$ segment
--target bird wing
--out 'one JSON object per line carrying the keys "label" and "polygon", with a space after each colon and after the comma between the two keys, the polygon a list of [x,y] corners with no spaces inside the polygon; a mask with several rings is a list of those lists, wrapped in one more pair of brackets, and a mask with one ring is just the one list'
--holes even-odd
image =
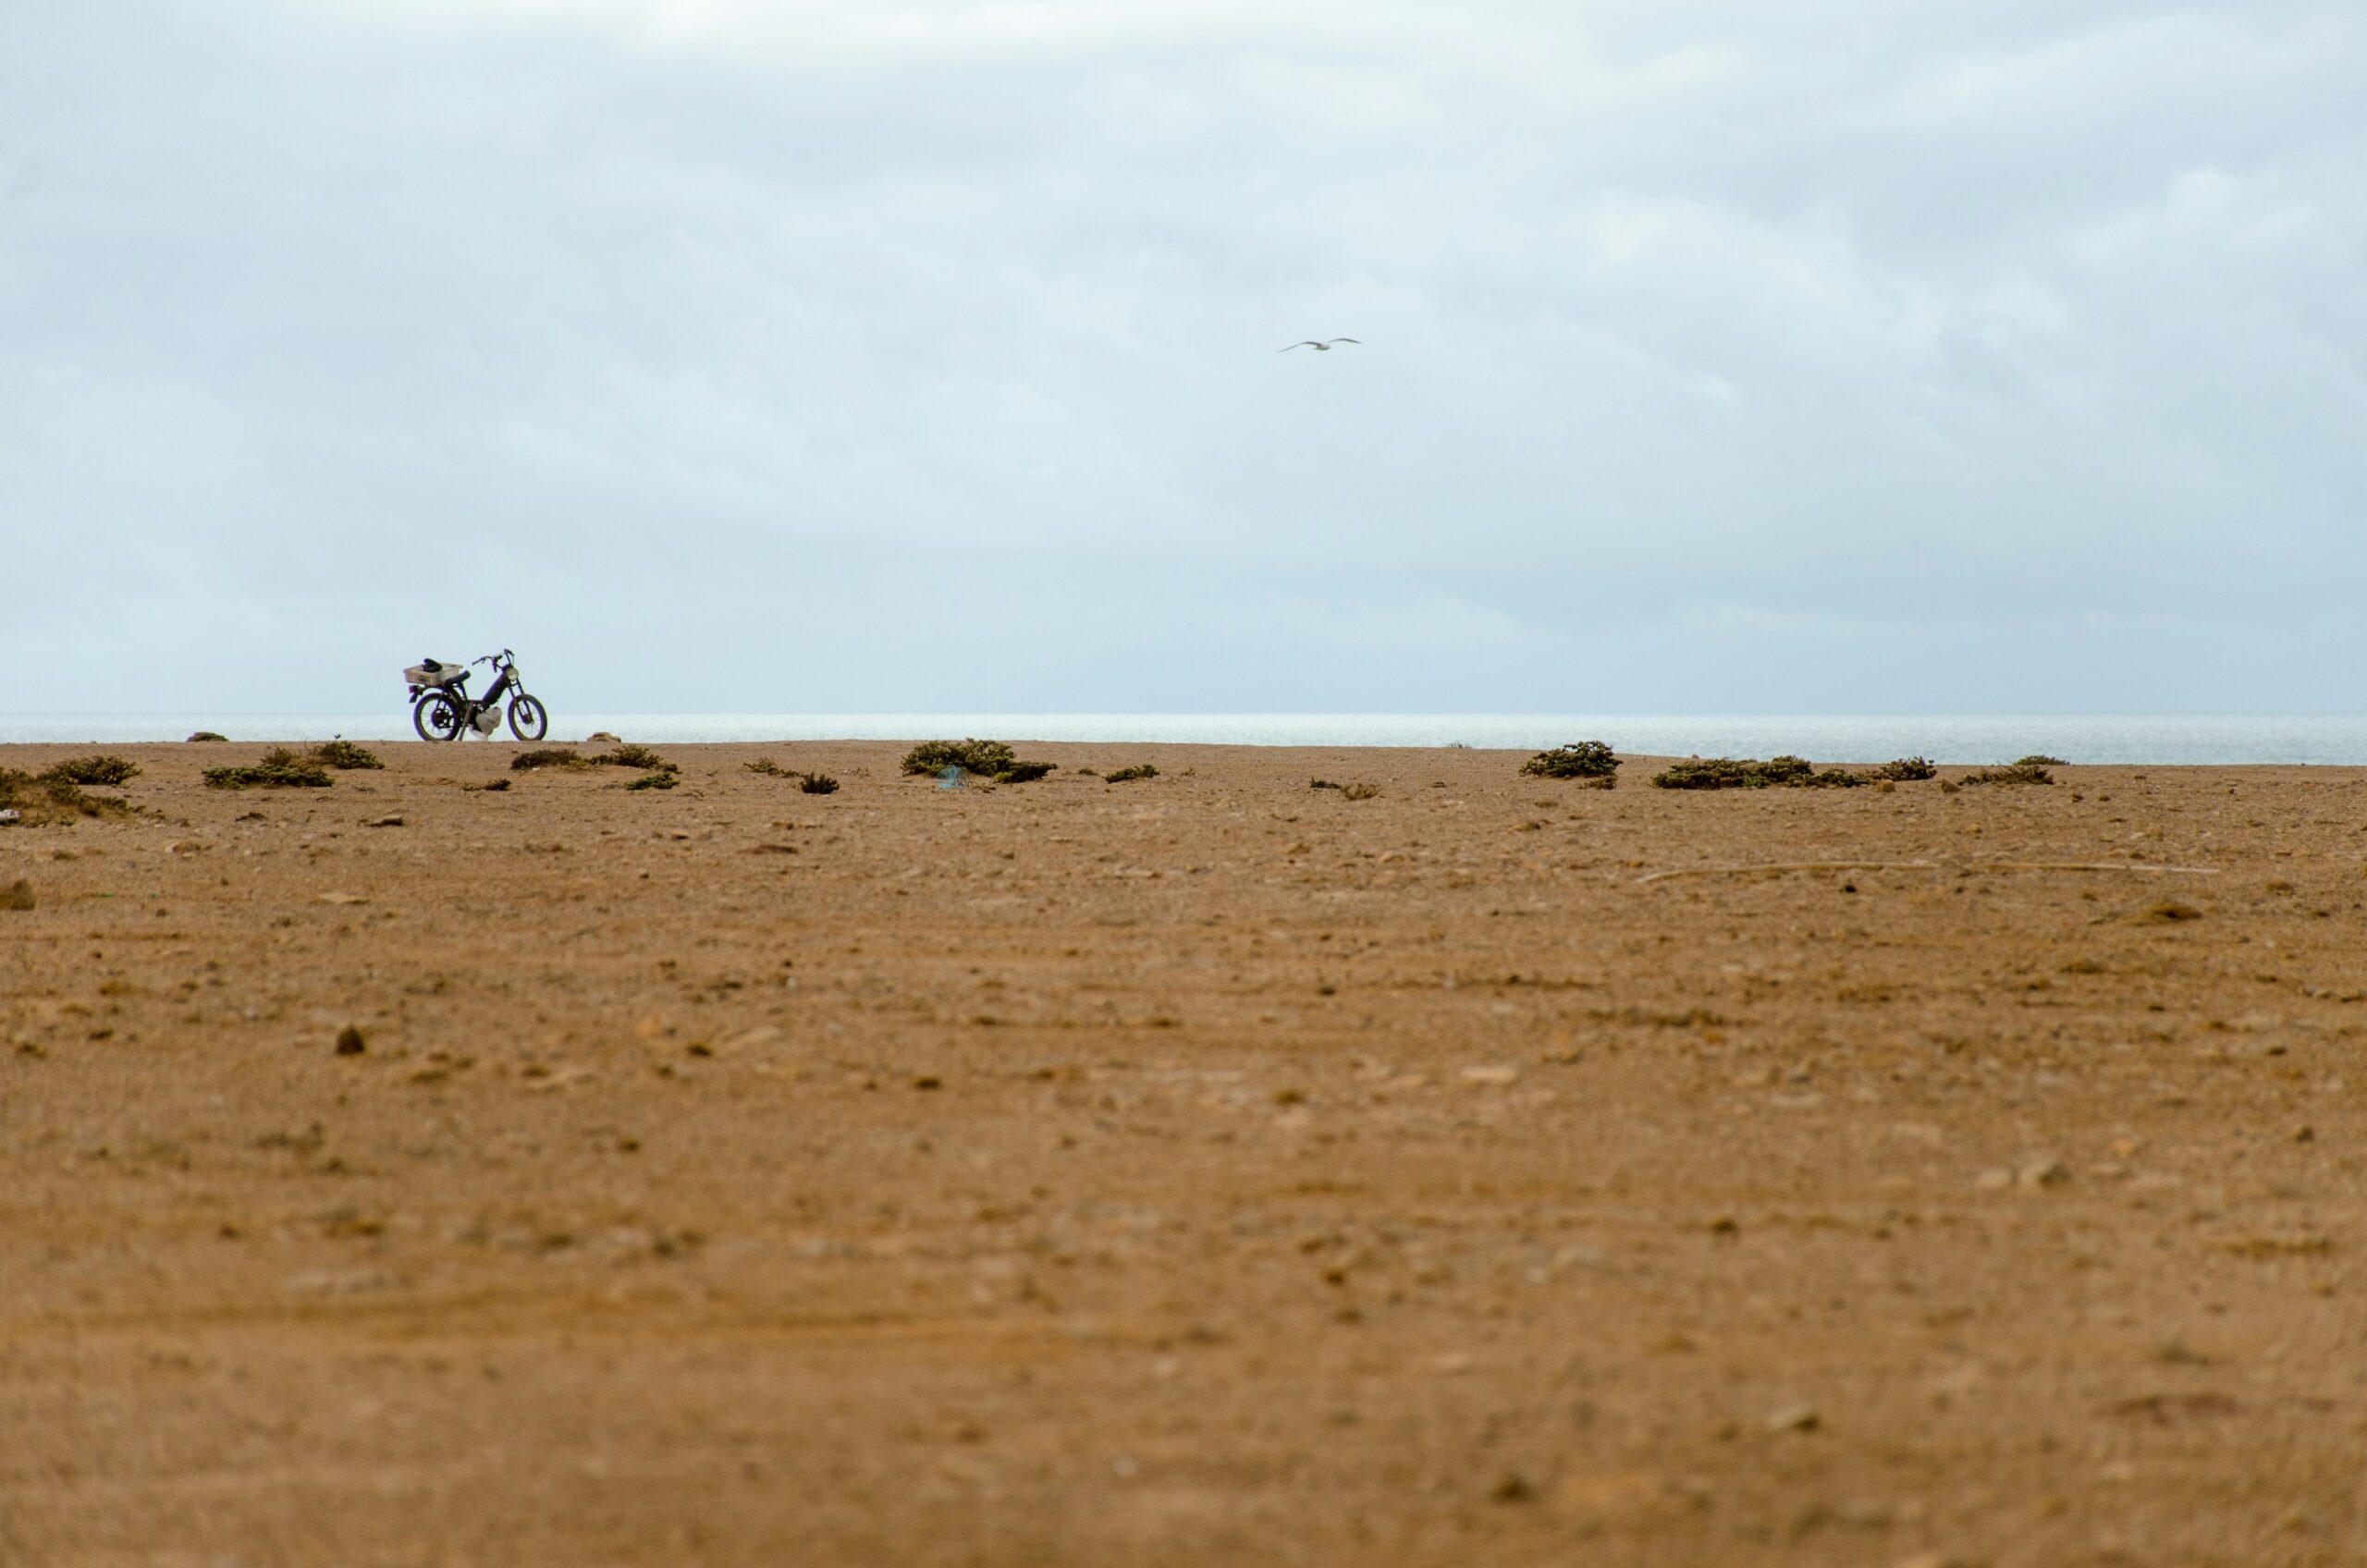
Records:
{"label": "bird wing", "polygon": [[1331,343],[1354,343],[1361,345],[1360,340],[1344,337],[1332,339]]}
{"label": "bird wing", "polygon": [[1319,348],[1325,346],[1315,340],[1304,340],[1293,344],[1277,352],[1285,352],[1301,346],[1311,346]]}

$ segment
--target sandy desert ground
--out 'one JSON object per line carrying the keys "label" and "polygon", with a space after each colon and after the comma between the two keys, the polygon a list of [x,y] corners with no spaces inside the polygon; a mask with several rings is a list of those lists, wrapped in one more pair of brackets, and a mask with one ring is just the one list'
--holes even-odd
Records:
{"label": "sandy desert ground", "polygon": [[[1679,794],[1524,779],[1507,753],[1037,745],[1049,780],[951,792],[900,777],[889,744],[671,747],[681,788],[628,792],[617,769],[509,775],[509,745],[379,746],[389,766],[316,790],[207,790],[198,774],[258,746],[134,746],[136,818],[0,828],[0,888],[23,879],[34,907],[0,910],[0,1562],[43,1567],[691,1564],[2326,1564],[2367,1562],[2366,775],[2340,769],[2060,769],[2055,786]],[[742,766],[762,753],[844,781],[819,797]],[[32,770],[90,748],[12,747],[0,766]],[[1074,772],[1142,761],[1162,776],[1113,786]],[[1868,869],[1653,874],[1841,860]]]}

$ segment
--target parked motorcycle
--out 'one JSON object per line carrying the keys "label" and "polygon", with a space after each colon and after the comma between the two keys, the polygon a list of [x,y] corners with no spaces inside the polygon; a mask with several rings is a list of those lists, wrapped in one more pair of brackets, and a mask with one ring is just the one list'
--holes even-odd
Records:
{"label": "parked motorcycle", "polygon": [[[460,666],[427,658],[403,671],[413,704],[413,728],[423,741],[453,741],[471,729],[489,737],[499,726],[503,717],[502,699],[508,696],[507,717],[511,733],[520,741],[541,741],[547,731],[547,712],[539,700],[526,692],[511,650],[504,650]],[[493,686],[481,697],[472,697],[465,689],[472,666],[486,665],[497,674]]]}

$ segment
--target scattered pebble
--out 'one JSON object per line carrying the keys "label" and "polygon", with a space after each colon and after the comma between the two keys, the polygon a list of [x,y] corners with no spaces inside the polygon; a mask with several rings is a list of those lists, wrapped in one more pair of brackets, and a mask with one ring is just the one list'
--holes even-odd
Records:
{"label": "scattered pebble", "polygon": [[1806,1432],[1818,1429],[1821,1423],[1821,1414],[1812,1405],[1796,1404],[1780,1409],[1768,1416],[1765,1422],[1766,1429],[1772,1432],[1799,1431]]}
{"label": "scattered pebble", "polygon": [[336,1037],[335,1051],[338,1056],[351,1056],[362,1054],[366,1051],[366,1040],[362,1031],[356,1025],[349,1024],[341,1029]]}
{"label": "scattered pebble", "polygon": [[2070,1170],[2059,1159],[2045,1158],[2026,1162],[2016,1173],[2016,1183],[2023,1189],[2036,1191],[2067,1184],[2073,1178]]}

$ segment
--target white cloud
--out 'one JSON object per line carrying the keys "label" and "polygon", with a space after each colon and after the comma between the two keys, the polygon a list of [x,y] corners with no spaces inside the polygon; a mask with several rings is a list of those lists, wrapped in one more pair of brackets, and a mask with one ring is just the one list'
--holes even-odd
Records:
{"label": "white cloud", "polygon": [[[2014,675],[2141,707],[2191,670],[2116,661],[2085,614],[2255,628],[2230,657],[2274,691],[2367,580],[2354,529],[2367,495],[2367,183],[2358,165],[2367,18],[2334,0],[2202,9],[2165,0],[1794,0],[1764,6],[1194,1],[1012,5],[654,0],[260,0],[239,7],[130,0],[0,17],[0,540],[55,589],[0,631],[0,657],[188,583],[236,626],[336,616],[355,651],[436,635],[600,653],[590,613],[663,628],[745,682],[730,704],[769,706],[765,670],[813,661],[818,626],[847,704],[937,707],[945,683],[1028,707],[1217,704],[1492,706],[1579,649],[1656,702],[1735,689],[1723,663],[1757,635],[1830,648],[1830,699],[1912,676],[1931,706],[1996,699],[1998,680],[1899,626],[2046,625],[2084,660]],[[1075,645],[980,647],[955,671],[867,631],[983,602],[1075,632]],[[136,640],[78,666],[91,705],[147,704],[166,655]],[[386,539],[420,525],[453,530],[473,568],[439,591],[388,571]],[[1568,629],[1598,625],[1677,636],[1667,671]],[[1330,356],[1272,351],[1313,333],[1367,339]],[[325,657],[306,704],[336,707],[343,668]]]}

